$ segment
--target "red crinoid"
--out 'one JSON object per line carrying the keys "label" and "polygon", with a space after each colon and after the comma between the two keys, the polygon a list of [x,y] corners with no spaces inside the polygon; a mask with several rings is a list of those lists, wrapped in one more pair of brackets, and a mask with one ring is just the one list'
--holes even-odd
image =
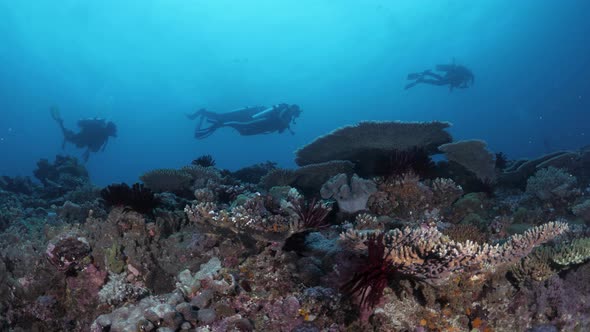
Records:
{"label": "red crinoid", "polygon": [[300,224],[299,228],[303,230],[304,229],[311,229],[325,227],[327,226],[327,222],[326,218],[331,211],[331,207],[325,205],[320,201],[319,203],[315,198],[310,202],[305,201],[302,199],[293,204],[293,209],[299,218]]}
{"label": "red crinoid", "polygon": [[368,255],[368,259],[362,264],[354,275],[352,279],[342,286],[341,289],[344,293],[350,296],[356,293],[360,298],[360,306],[363,307],[367,306],[371,308],[378,304],[383,294],[383,290],[387,285],[389,278],[394,273],[394,268],[392,263],[386,259],[385,250],[385,245],[383,241],[383,232],[378,235],[372,234],[367,238]]}

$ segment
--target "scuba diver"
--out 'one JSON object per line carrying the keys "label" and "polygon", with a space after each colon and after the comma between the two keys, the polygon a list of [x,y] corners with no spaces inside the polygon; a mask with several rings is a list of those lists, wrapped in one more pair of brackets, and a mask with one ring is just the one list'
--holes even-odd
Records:
{"label": "scuba diver", "polygon": [[451,92],[454,88],[458,88],[462,89],[467,88],[474,83],[474,75],[469,69],[461,65],[456,65],[453,61],[453,64],[436,65],[436,71],[443,72],[442,75],[434,73],[430,70],[426,70],[420,73],[414,73],[408,74],[407,79],[415,81],[405,85],[406,90],[413,87],[418,84],[422,83],[441,86],[448,85]]}
{"label": "scuba diver", "polygon": [[[198,139],[203,139],[211,135],[218,129],[222,127],[230,127],[238,131],[240,135],[247,136],[263,134],[267,134],[275,132],[282,133],[287,129],[291,134],[295,134],[290,127],[291,124],[296,124],[295,120],[301,113],[299,106],[282,103],[267,108],[263,106],[247,107],[225,113],[217,113],[201,109],[192,114],[188,114],[187,117],[192,120],[199,118],[199,122],[195,131],[195,137]],[[204,121],[211,125],[207,127],[203,128]]]}
{"label": "scuba diver", "polygon": [[81,131],[77,133],[69,129],[65,128],[64,124],[57,107],[52,107],[50,111],[53,119],[57,122],[61,129],[64,137],[62,148],[64,148],[67,141],[79,148],[87,148],[83,155],[84,161],[87,161],[91,152],[104,151],[108,142],[109,137],[117,137],[117,129],[115,124],[111,121],[107,122],[103,119],[96,118],[79,120],[77,124]]}

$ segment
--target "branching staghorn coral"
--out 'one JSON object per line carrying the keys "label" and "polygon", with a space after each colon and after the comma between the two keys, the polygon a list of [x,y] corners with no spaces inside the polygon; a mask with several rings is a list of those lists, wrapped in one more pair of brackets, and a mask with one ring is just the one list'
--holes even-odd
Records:
{"label": "branching staghorn coral", "polygon": [[554,201],[569,198],[578,194],[576,186],[577,180],[574,176],[559,168],[551,167],[547,167],[539,170],[527,180],[526,192],[542,201]]}
{"label": "branching staghorn coral", "polygon": [[536,281],[542,281],[547,279],[561,271],[565,270],[574,265],[582,263],[590,258],[590,238],[577,238],[567,242],[563,242],[554,247],[542,247],[536,250],[511,268],[511,272],[517,281],[522,282],[531,280]]}
{"label": "branching staghorn coral", "polygon": [[[397,229],[387,232],[383,238],[384,243],[388,250],[387,261],[392,263],[396,272],[404,276],[425,281],[432,284],[444,284],[453,273],[469,272],[473,273],[484,270],[492,270],[498,265],[511,263],[529,254],[534,247],[550,240],[568,230],[568,225],[560,222],[552,222],[527,230],[523,235],[514,235],[501,245],[478,244],[468,241],[462,243],[453,241],[441,233],[435,228],[411,228]],[[347,246],[360,250],[367,251],[366,242],[371,233],[349,230],[341,235],[341,240],[352,243]]]}
{"label": "branching staghorn coral", "polygon": [[288,214],[273,214],[266,210],[262,196],[258,193],[256,193],[242,204],[234,207],[228,210],[220,209],[215,203],[207,202],[203,202],[189,206],[187,205],[184,210],[189,219],[198,224],[212,227],[215,231],[228,234],[230,233],[247,236],[259,241],[282,241],[292,233],[298,230],[297,225],[298,221]]}
{"label": "branching staghorn coral", "polygon": [[579,238],[573,240],[569,243],[560,244],[554,251],[552,258],[553,262],[563,266],[578,264],[582,263],[590,258],[590,238],[586,237],[587,238]]}

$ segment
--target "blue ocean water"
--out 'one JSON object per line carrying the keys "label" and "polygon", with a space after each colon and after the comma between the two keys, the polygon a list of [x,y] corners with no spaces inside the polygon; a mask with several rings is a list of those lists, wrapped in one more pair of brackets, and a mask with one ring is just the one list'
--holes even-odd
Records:
{"label": "blue ocean water", "polygon": [[[48,112],[51,105],[58,105],[68,127],[74,128],[78,119],[99,116],[117,123],[118,137],[110,141],[104,153],[92,154],[87,164],[93,182],[100,185],[121,181],[136,182],[140,174],[153,168],[180,167],[200,155],[211,154],[221,168],[235,169],[271,159],[284,167],[294,167],[293,150],[338,127],[363,120],[450,121],[455,139],[479,138],[487,141],[491,150],[505,153],[511,158],[532,157],[555,150],[579,148],[590,143],[590,44],[589,1],[560,1],[352,1],[270,0],[248,1],[208,0],[92,1],[0,1],[0,175],[30,175],[40,157],[52,160],[56,154],[70,154],[80,157],[83,151],[69,145],[62,151],[62,134]],[[222,113],[246,105],[270,105],[282,102],[298,104],[303,110],[292,135],[288,133],[246,137],[224,128],[205,140],[194,140],[193,133],[196,122],[187,120],[183,115],[202,107]],[[450,92],[447,88],[423,85],[404,91],[407,74],[453,61],[467,66],[476,74],[474,87]]]}

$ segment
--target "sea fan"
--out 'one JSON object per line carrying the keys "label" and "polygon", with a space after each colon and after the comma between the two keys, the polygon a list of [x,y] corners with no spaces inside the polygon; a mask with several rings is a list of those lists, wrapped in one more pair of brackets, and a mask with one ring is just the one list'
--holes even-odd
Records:
{"label": "sea fan", "polygon": [[354,275],[352,279],[342,286],[341,289],[344,293],[350,296],[357,294],[360,298],[360,306],[363,307],[367,306],[371,308],[377,305],[382,297],[384,288],[386,287],[390,276],[394,273],[394,268],[391,262],[386,260],[385,247],[383,240],[384,235],[382,233],[378,235],[373,234],[369,236],[367,240],[368,254],[368,259],[362,264]]}

